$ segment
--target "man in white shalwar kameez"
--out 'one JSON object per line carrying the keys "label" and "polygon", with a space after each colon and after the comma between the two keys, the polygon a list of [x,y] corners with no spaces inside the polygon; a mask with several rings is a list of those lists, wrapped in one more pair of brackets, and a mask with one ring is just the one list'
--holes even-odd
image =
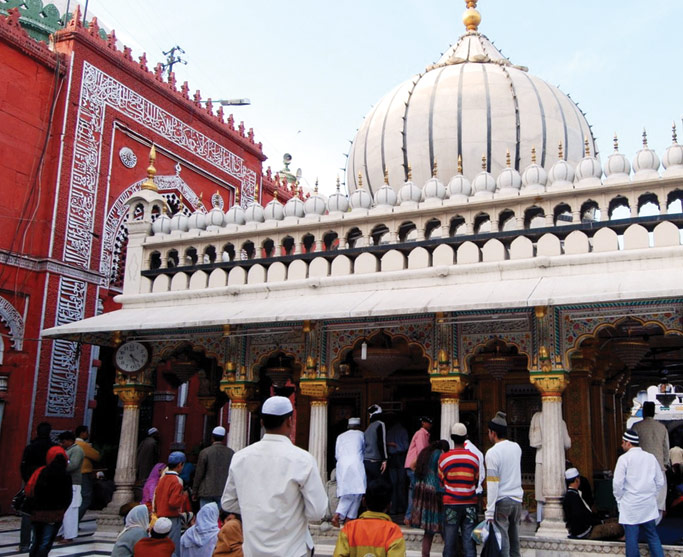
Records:
{"label": "man in white shalwar kameez", "polygon": [[335,454],[337,464],[336,469],[338,505],[331,522],[335,527],[339,527],[341,521],[357,518],[360,504],[366,489],[366,476],[363,462],[365,446],[364,434],[360,429],[361,422],[360,418],[349,418],[347,431],[338,436],[336,441]]}
{"label": "man in white shalwar kameez", "polygon": [[663,475],[656,459],[653,455],[642,450],[639,445],[639,434],[630,428],[622,436],[622,447],[625,453],[618,458],[613,478],[613,492],[619,509],[619,523],[624,527],[625,535],[626,557],[638,557],[640,553],[638,545],[639,532],[643,532],[649,548],[651,557],[664,557],[661,543],[655,528],[655,522],[659,515],[656,496],[657,492],[664,484]]}

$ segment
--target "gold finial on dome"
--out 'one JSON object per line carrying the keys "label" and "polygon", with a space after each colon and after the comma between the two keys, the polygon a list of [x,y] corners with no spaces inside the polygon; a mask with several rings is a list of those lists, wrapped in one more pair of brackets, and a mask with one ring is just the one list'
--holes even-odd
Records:
{"label": "gold finial on dome", "polygon": [[274,189],[273,193],[273,197],[274,201],[278,201],[279,192],[279,188],[276,186]]}
{"label": "gold finial on dome", "polygon": [[360,189],[364,188],[363,187],[362,173],[360,171],[358,174],[358,188]]}
{"label": "gold finial on dome", "polygon": [[389,185],[389,181],[388,170],[385,166],[384,171],[384,184]]}
{"label": "gold finial on dome", "polygon": [[616,133],[615,131],[613,138],[613,140],[614,152],[618,152],[618,138]]}
{"label": "gold finial on dome", "polygon": [[240,194],[240,190],[237,188],[235,189],[234,200],[234,205],[238,205],[239,203]]}
{"label": "gold finial on dome", "polygon": [[157,191],[159,190],[154,182],[154,177],[157,171],[154,165],[156,160],[156,150],[154,144],[153,144],[150,150],[149,157],[150,162],[147,171],[147,178],[140,187],[144,190]]}
{"label": "gold finial on dome", "polygon": [[587,136],[585,136],[584,139],[584,148],[585,156],[589,158],[590,154],[589,141]]}
{"label": "gold finial on dome", "polygon": [[482,171],[484,171],[484,173],[487,169],[487,159],[485,154],[483,154],[482,157]]}
{"label": "gold finial on dome", "polygon": [[560,140],[558,148],[558,155],[560,160],[563,160],[564,158],[563,148],[563,144]]}
{"label": "gold finial on dome", "polygon": [[408,164],[407,169],[407,181],[411,181],[412,179],[412,168],[410,164]]}
{"label": "gold finial on dome", "polygon": [[647,133],[645,129],[644,127],[642,135],[643,141],[642,140],[643,146],[646,150],[648,148],[647,137]]}
{"label": "gold finial on dome", "polygon": [[337,192],[340,192],[340,180],[339,175],[337,175],[336,180],[336,188]]}
{"label": "gold finial on dome", "polygon": [[457,164],[457,171],[459,175],[462,175],[463,171],[462,156],[461,154],[458,155]]}
{"label": "gold finial on dome", "polygon": [[466,9],[463,15],[462,20],[468,32],[477,32],[479,25],[481,21],[481,14],[476,10],[477,0],[465,0],[466,4]]}
{"label": "gold finial on dome", "polygon": [[506,152],[506,167],[509,168],[511,167],[511,158],[509,149],[507,149]]}
{"label": "gold finial on dome", "polygon": [[531,153],[531,158],[532,164],[536,164],[537,163],[536,154],[536,150],[535,146],[532,146]]}
{"label": "gold finial on dome", "polygon": [[184,204],[184,198],[182,194],[181,195],[180,193],[179,198],[178,212],[183,212],[185,207]]}
{"label": "gold finial on dome", "polygon": [[432,176],[433,178],[437,178],[438,176],[438,165],[437,160],[435,157],[432,167]]}
{"label": "gold finial on dome", "polygon": [[677,137],[676,124],[677,123],[673,122],[672,127],[672,140],[675,145],[677,142]]}

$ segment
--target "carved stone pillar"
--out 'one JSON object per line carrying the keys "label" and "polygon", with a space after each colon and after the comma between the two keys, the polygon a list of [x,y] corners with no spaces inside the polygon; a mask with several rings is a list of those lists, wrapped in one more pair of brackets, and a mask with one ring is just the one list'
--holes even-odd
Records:
{"label": "carved stone pillar", "polygon": [[220,381],[220,389],[227,394],[231,401],[230,412],[230,425],[228,435],[228,446],[235,451],[237,451],[245,447],[247,443],[247,434],[248,414],[247,403],[249,399],[253,397],[255,390],[255,383],[244,381],[237,381],[233,374],[228,373],[226,377]]}
{"label": "carved stone pillar", "polygon": [[459,412],[460,396],[467,384],[465,375],[461,374],[450,374],[448,375],[438,375],[430,377],[433,392],[437,392],[441,394],[441,419],[440,438],[450,440],[451,430],[452,425],[459,421]]}
{"label": "carved stone pillar", "polygon": [[98,526],[109,527],[113,526],[118,527],[122,524],[119,512],[120,507],[134,499],[133,489],[136,478],[136,462],[137,454],[140,404],[152,390],[151,386],[139,384],[128,384],[121,380],[120,384],[115,385],[113,390],[123,403],[123,414],[115,474],[114,479],[116,487],[112,500],[102,512],[98,520]]}
{"label": "carved stone pillar", "polygon": [[530,382],[534,384],[541,394],[542,400],[542,412],[543,444],[542,448],[543,466],[543,489],[545,500],[544,517],[536,536],[545,538],[566,539],[567,531],[564,523],[561,502],[565,489],[564,471],[565,455],[562,426],[562,394],[569,382],[567,373],[560,369],[552,369],[547,363],[542,365],[542,372],[530,372]]}
{"label": "carved stone pillar", "polygon": [[311,407],[308,450],[316,460],[323,483],[327,481],[328,411],[328,397],[336,388],[331,380],[324,378],[315,378],[313,379],[301,379],[299,385],[301,394],[311,398]]}

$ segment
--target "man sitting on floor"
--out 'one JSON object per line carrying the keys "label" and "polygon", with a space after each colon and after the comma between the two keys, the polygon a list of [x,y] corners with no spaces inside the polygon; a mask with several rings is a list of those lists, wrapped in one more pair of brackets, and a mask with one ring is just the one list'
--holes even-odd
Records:
{"label": "man sitting on floor", "polygon": [[584,499],[579,489],[580,481],[579,471],[575,468],[571,468],[565,471],[567,491],[563,499],[564,519],[571,538],[599,540],[619,539],[625,532],[618,522],[610,522],[604,523],[590,508]]}

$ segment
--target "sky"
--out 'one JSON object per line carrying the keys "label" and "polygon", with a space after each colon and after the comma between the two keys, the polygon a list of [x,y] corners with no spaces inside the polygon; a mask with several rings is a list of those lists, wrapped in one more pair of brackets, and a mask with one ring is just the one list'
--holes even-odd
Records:
{"label": "sky", "polygon": [[[192,92],[199,88],[204,99],[250,98],[251,106],[227,107],[248,127],[253,127],[273,170],[281,169],[284,152],[292,153],[292,169],[301,168],[303,185],[311,186],[319,179],[321,192],[333,192],[337,175],[343,183],[346,157],[355,133],[372,106],[399,83],[422,71],[465,32],[461,19],[466,3],[461,0],[248,0],[88,0],[88,18],[94,14],[139,56],[144,51],[151,66],[164,59],[162,51],[181,45],[187,65],[175,65],[177,82],[188,81]],[[640,0],[480,0],[477,7],[483,17],[479,29],[515,64],[527,66],[530,72],[567,92],[586,114],[604,161],[612,149],[612,136],[617,132],[620,150],[631,159],[641,147],[643,127],[647,129],[649,146],[661,156],[671,141],[672,122],[681,128],[683,77],[681,67],[680,27],[683,22],[682,0],[659,0],[647,3]]]}

